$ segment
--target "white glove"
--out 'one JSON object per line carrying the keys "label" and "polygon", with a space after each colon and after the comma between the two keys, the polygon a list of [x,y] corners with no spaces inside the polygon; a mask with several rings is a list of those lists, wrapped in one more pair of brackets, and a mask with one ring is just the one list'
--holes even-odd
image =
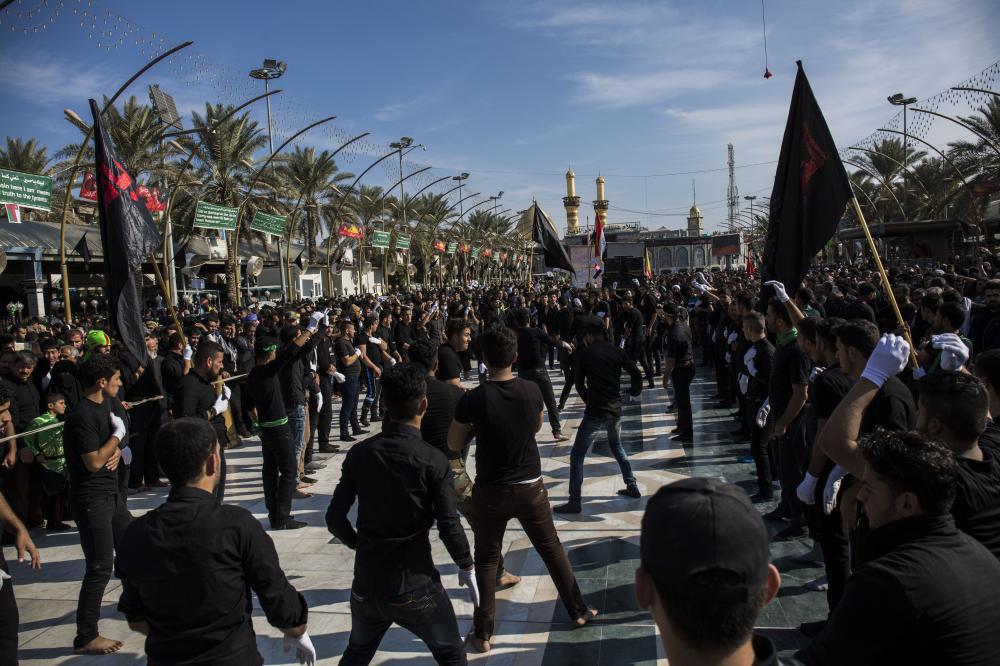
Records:
{"label": "white glove", "polygon": [[345,375],[344,375],[338,371],[333,373],[332,372],[332,376],[337,383],[343,383],[347,380],[346,379]]}
{"label": "white glove", "polygon": [[393,367],[397,362],[395,358],[391,357],[388,358],[389,367]]}
{"label": "white glove", "polygon": [[483,362],[479,362],[478,368],[479,374],[486,374],[487,372],[487,367]]}
{"label": "white glove", "polygon": [[745,365],[748,372],[751,377],[757,377],[758,371],[752,358],[751,360],[745,362]]}
{"label": "white glove", "polygon": [[963,367],[969,358],[969,351],[966,345],[958,335],[949,333],[932,336],[932,346],[942,351],[940,365],[942,369],[950,371],[956,371]]}
{"label": "white glove", "polygon": [[221,393],[217,398],[212,408],[217,416],[229,410],[229,400],[225,393]]}
{"label": "white glove", "polygon": [[756,423],[759,428],[763,428],[766,426],[770,411],[769,400],[765,400],[762,406],[758,411],[756,418]]}
{"label": "white glove", "polygon": [[632,283],[636,286],[640,286],[640,282],[637,278],[633,278],[632,281]]}
{"label": "white glove", "polygon": [[299,663],[308,666],[314,666],[317,656],[316,651],[308,634],[308,632],[304,632],[301,636],[295,637],[285,635],[283,641],[283,652],[288,652],[294,649]]}
{"label": "white glove", "polygon": [[738,334],[736,331],[732,331],[727,337],[727,344],[732,344],[736,342],[738,338]]}
{"label": "white glove", "polygon": [[825,372],[826,368],[821,366],[816,366],[811,370],[809,381],[812,382],[822,373]]}
{"label": "white glove", "polygon": [[796,493],[799,499],[803,504],[812,505],[815,503],[815,489],[817,484],[818,478],[807,471],[803,479],[796,489]]}
{"label": "white glove", "polygon": [[131,463],[133,457],[133,453],[130,447],[127,446],[122,448],[120,452],[121,460],[124,465],[129,466]]}
{"label": "white glove", "polygon": [[110,419],[112,430],[112,436],[117,438],[119,441],[123,441],[127,432],[125,423],[123,419],[114,413],[110,413]]}
{"label": "white glove", "polygon": [[849,472],[839,465],[836,465],[829,475],[824,490],[824,512],[827,516],[836,508],[837,502],[837,495],[843,479]]}
{"label": "white glove", "polygon": [[475,607],[478,607],[480,603],[480,595],[477,583],[474,569],[465,570],[460,568],[458,575],[460,586],[469,588],[469,594],[470,600]]}
{"label": "white glove", "polygon": [[322,321],[323,325],[328,327],[330,325],[329,316],[329,308],[324,308],[322,311],[323,316],[323,320]]}
{"label": "white glove", "polygon": [[307,330],[314,332],[318,329],[320,324],[326,316],[323,312],[318,311],[312,313],[307,324]]}
{"label": "white glove", "polygon": [[371,345],[372,344],[380,346],[382,344],[382,340],[380,338],[376,337],[369,337],[368,341]]}
{"label": "white glove", "polygon": [[572,351],[572,345],[565,341],[560,342],[562,348],[568,351]]}
{"label": "white glove", "polygon": [[710,337],[711,342],[714,343],[716,342],[716,331],[713,330]]}
{"label": "white glove", "polygon": [[691,282],[691,286],[694,290],[703,295],[706,291],[706,288],[698,282]]}
{"label": "white glove", "polygon": [[912,372],[913,379],[917,380],[921,379],[927,375],[927,371],[922,368],[917,368]]}
{"label": "white glove", "polygon": [[354,347],[354,354],[357,356],[361,356],[362,354],[361,350],[360,349],[356,347],[355,349]]}
{"label": "white glove", "polygon": [[317,412],[321,411],[324,404],[324,401],[322,393],[316,393],[316,406],[315,408]]}
{"label": "white glove", "polygon": [[861,377],[881,388],[888,379],[897,374],[905,368],[909,359],[909,345],[903,337],[892,334],[884,334],[868,360]]}
{"label": "white glove", "polygon": [[731,363],[732,359],[732,357],[731,353],[727,351],[724,358],[726,363]]}
{"label": "white glove", "polygon": [[182,353],[183,360],[188,361],[192,360],[193,354],[193,350],[189,344],[184,346]]}
{"label": "white glove", "polygon": [[231,396],[231,389],[227,385],[223,384],[222,389],[222,393],[221,395],[225,396],[226,400],[230,400]]}
{"label": "white glove", "polygon": [[741,373],[738,381],[740,390],[743,395],[747,395],[749,387],[749,377],[746,375]]}
{"label": "white glove", "polygon": [[767,286],[772,286],[774,289],[776,298],[782,303],[787,303],[790,299],[784,285],[780,282],[776,280],[771,280],[764,283]]}

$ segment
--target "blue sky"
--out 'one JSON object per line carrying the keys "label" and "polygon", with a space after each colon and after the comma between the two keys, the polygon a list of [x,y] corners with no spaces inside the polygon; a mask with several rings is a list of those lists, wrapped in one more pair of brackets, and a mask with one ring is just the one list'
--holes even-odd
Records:
{"label": "blue sky", "polygon": [[[364,131],[373,133],[358,147],[371,152],[404,134],[427,146],[412,153],[406,169],[434,167],[411,181],[419,187],[442,175],[470,171],[467,193],[505,191],[501,207],[524,209],[534,196],[562,227],[563,173],[571,163],[584,203],[595,198],[594,177],[606,174],[611,222],[638,221],[652,228],[683,226],[694,180],[708,230],[718,229],[726,217],[726,143],[734,142],[740,194],[769,195],[797,59],[802,59],[837,143],[846,147],[885,123],[895,114],[884,98],[897,90],[921,98],[941,91],[1000,59],[1000,3],[990,0],[766,1],[770,80],[765,80],[760,3],[755,1],[565,2],[444,2],[137,2],[72,0],[47,0],[23,0],[0,17],[0,136],[34,136],[54,149],[79,136],[62,117],[62,108],[73,108],[86,118],[86,97],[107,94],[149,55],[148,40],[170,44],[195,40],[183,57],[152,70],[130,90],[145,99],[147,84],[156,83],[175,96],[182,113],[202,107],[207,98],[236,103],[253,96],[260,86],[245,74],[268,56],[288,62],[273,109],[276,142],[310,121],[336,114],[337,121],[304,137],[300,143],[330,148]],[[341,167],[357,174],[378,155],[344,151]],[[386,185],[397,179],[389,159],[362,182]],[[142,26],[133,33],[119,15]],[[264,123],[263,105],[252,112]],[[593,211],[584,205],[581,220]]]}

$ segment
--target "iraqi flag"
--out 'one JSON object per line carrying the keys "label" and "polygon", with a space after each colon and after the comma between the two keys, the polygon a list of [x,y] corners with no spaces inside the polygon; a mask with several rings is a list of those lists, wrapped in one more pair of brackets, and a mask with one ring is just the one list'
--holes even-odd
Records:
{"label": "iraqi flag", "polygon": [[770,214],[761,267],[763,281],[777,279],[791,292],[798,288],[813,258],[834,234],[852,194],[847,175],[830,132],[799,61],[791,102],[770,202]]}
{"label": "iraqi flag", "polygon": [[752,278],[756,277],[756,268],[753,259],[752,255],[748,254],[746,261],[746,273]]}
{"label": "iraqi flag", "polygon": [[154,223],[134,180],[119,160],[101,119],[101,113],[96,102],[91,98],[90,105],[94,120],[95,157],[100,231],[103,255],[110,324],[129,351],[145,366],[149,359],[144,340],[145,329],[142,318],[142,304],[135,280],[138,269],[146,258],[151,257],[161,243],[161,234]]}
{"label": "iraqi flag", "polygon": [[4,205],[6,212],[8,223],[15,224],[21,224],[21,209],[20,205],[8,203]]}
{"label": "iraqi flag", "polygon": [[594,257],[603,260],[606,253],[606,243],[604,231],[604,225],[599,211],[595,211],[594,251]]}

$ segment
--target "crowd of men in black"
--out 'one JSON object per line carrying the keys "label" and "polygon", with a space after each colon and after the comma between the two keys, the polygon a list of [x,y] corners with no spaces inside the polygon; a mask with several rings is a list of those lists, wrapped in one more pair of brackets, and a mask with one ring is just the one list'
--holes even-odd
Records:
{"label": "crowd of men in black", "polygon": [[[352,630],[341,664],[369,664],[392,622],[420,636],[439,663],[465,664],[467,648],[488,653],[494,640],[496,592],[521,582],[503,563],[505,526],[515,517],[542,558],[573,624],[583,627],[598,616],[581,594],[552,515],[582,513],[584,459],[601,430],[623,474],[625,502],[643,496],[621,441],[622,404],[660,381],[678,418],[673,440],[696,447],[691,388],[699,363],[714,377],[719,407],[735,407],[734,442],[745,442],[758,479],[756,495],[712,479],[691,479],[664,486],[647,503],[641,531],[641,566],[636,574],[636,599],[657,621],[671,663],[1000,663],[1000,601],[1000,429],[992,420],[1000,411],[1000,282],[988,264],[973,270],[894,268],[890,275],[903,326],[872,272],[850,267],[816,269],[794,290],[738,272],[680,273],[598,289],[572,288],[558,281],[344,298],[185,316],[182,326],[149,313],[146,366],[115,341],[97,320],[80,327],[35,318],[0,339],[0,427],[6,440],[0,513],[20,557],[41,564],[28,530],[42,525],[59,532],[75,521],[85,559],[73,648],[81,654],[108,654],[123,645],[98,633],[101,599],[113,573],[124,582],[118,609],[145,638],[149,664],[261,664],[251,621],[251,591],[303,663],[315,661],[305,600],[286,579],[263,525],[246,510],[225,504],[226,452],[251,436],[260,436],[263,491],[271,530],[302,529],[292,512],[293,499],[305,497],[324,456],[348,447],[325,523],[342,544],[357,551],[351,596]],[[813,640],[794,657],[779,660],[769,639],[753,633],[755,621],[781,584],[770,558],[765,520],[783,523],[775,540],[811,538],[826,570],[829,620],[801,627]],[[585,411],[571,446],[569,498],[555,507],[548,500],[536,439],[546,412],[554,441],[567,441],[559,415],[575,386]],[[471,633],[463,639],[431,553],[430,530],[435,525],[475,608]],[[11,584],[0,586],[0,663],[16,663],[18,615]],[[164,504],[135,520],[127,508],[129,493],[169,485]],[[557,363],[566,381],[558,398],[549,378]],[[459,515],[472,527],[475,548],[470,548]],[[756,506],[776,499],[778,506],[763,516]],[[474,475],[466,468],[475,439]],[[331,439],[335,410],[340,438]],[[381,433],[364,438],[379,420]]]}

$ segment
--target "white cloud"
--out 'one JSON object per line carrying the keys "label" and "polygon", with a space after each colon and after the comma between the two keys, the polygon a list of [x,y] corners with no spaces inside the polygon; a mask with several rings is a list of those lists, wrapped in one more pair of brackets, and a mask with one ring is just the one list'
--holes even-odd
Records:
{"label": "white cloud", "polygon": [[373,115],[375,119],[381,122],[393,122],[400,119],[416,108],[420,104],[420,100],[414,99],[407,101],[387,104],[376,110]]}
{"label": "white cloud", "polygon": [[13,97],[39,105],[48,105],[69,102],[79,105],[81,101],[90,98],[100,99],[101,95],[112,94],[115,83],[112,76],[107,72],[87,64],[77,63],[36,55],[28,59],[15,57],[12,52],[0,55],[0,88]]}

